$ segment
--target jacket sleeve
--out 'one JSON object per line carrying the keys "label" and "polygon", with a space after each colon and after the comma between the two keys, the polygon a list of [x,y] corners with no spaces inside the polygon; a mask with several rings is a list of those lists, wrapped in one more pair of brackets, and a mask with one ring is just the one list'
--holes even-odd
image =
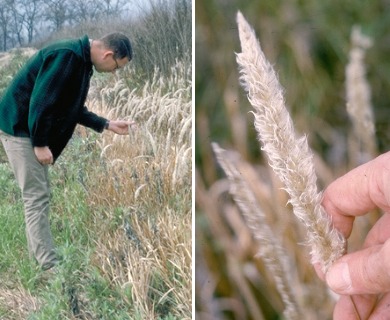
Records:
{"label": "jacket sleeve", "polygon": [[102,132],[104,129],[107,119],[99,116],[96,114],[90,111],[84,106],[82,109],[80,114],[78,123],[82,125],[90,128],[98,132]]}
{"label": "jacket sleeve", "polygon": [[28,119],[28,123],[32,145],[35,146],[47,146],[49,140],[48,136],[52,125],[53,115],[55,107],[61,99],[67,99],[72,96],[80,93],[74,89],[74,83],[79,83],[80,73],[82,69],[81,60],[76,54],[69,50],[56,50],[47,55],[42,54],[42,64],[36,78],[33,90],[31,96]]}

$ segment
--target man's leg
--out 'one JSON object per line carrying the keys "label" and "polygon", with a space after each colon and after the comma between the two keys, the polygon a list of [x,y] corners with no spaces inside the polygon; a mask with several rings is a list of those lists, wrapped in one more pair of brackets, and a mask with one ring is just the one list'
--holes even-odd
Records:
{"label": "man's leg", "polygon": [[0,132],[0,137],[19,186],[21,190],[24,203],[27,239],[30,253],[35,257],[43,269],[49,269],[59,261],[55,252],[48,218],[49,212],[50,190],[48,172],[48,166],[41,165],[38,161],[35,155],[29,138],[14,137]]}

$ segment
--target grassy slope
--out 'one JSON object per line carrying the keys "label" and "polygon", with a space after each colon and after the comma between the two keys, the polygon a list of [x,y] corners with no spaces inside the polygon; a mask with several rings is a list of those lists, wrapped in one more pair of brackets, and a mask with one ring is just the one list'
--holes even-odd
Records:
{"label": "grassy slope", "polygon": [[[115,86],[128,73],[124,73],[117,78],[106,78],[98,77],[91,90],[94,94],[90,102],[92,109],[107,116],[113,108],[123,116],[135,108],[139,108],[132,115],[140,124],[139,132],[133,133],[130,137],[119,138],[109,133],[99,134],[80,128],[56,165],[51,168],[52,194],[51,220],[53,235],[64,260],[57,274],[46,280],[37,266],[29,259],[24,233],[23,210],[19,194],[8,165],[4,163],[0,165],[0,262],[0,270],[3,280],[0,289],[0,319],[72,319],[77,313],[88,319],[187,319],[191,317],[191,210],[190,129],[183,128],[190,117],[190,84],[186,83],[184,87],[167,86],[160,81],[131,94],[131,98],[141,102],[137,106],[131,105],[130,96],[131,87],[122,87],[121,100],[115,100],[116,92],[106,95],[104,90]],[[177,104],[181,110],[180,115],[169,107]],[[159,116],[159,110],[164,110],[172,114]],[[169,119],[177,124],[175,128],[170,129]],[[141,107],[144,99],[149,101],[148,106]],[[148,110],[156,115],[154,121],[150,121],[151,115]]]}

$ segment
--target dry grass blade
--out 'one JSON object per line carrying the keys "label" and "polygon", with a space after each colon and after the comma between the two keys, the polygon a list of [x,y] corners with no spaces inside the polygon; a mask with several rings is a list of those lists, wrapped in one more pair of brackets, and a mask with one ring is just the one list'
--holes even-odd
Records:
{"label": "dry grass blade", "polygon": [[293,264],[288,262],[288,255],[284,251],[279,240],[267,222],[261,206],[256,199],[251,188],[246,181],[246,176],[253,173],[243,161],[239,159],[239,154],[231,151],[224,150],[215,143],[213,143],[213,149],[216,154],[219,163],[228,177],[230,182],[230,192],[245,218],[254,236],[260,244],[259,255],[264,261],[270,273],[274,279],[278,290],[281,295],[286,307],[284,313],[286,319],[304,319],[296,300],[290,275],[295,274],[290,268]]}
{"label": "dry grass blade", "polygon": [[345,239],[332,227],[328,217],[320,204],[321,196],[317,189],[315,172],[313,162],[313,156],[307,142],[306,137],[297,138],[293,126],[292,121],[285,105],[283,90],[271,65],[264,56],[254,32],[241,13],[237,12],[237,20],[242,52],[237,54],[237,61],[239,66],[241,83],[248,94],[248,98],[254,109],[255,125],[259,138],[268,157],[272,168],[284,184],[294,210],[295,215],[305,224],[308,236],[307,244],[311,246],[312,263],[321,263],[324,272],[338,258],[343,255],[345,248]]}

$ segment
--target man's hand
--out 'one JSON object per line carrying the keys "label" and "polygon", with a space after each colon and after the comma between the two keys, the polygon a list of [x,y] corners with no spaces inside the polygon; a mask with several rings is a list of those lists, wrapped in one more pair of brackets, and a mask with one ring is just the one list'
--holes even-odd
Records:
{"label": "man's hand", "polygon": [[109,130],[117,134],[124,135],[130,134],[129,133],[129,129],[136,128],[136,123],[133,121],[115,120],[117,121],[111,120],[109,123],[107,130]]}
{"label": "man's hand", "polygon": [[44,147],[34,147],[34,152],[39,162],[43,165],[48,165],[53,163],[53,156],[51,150],[50,151],[49,147],[46,146]]}
{"label": "man's hand", "polygon": [[334,320],[348,320],[357,319],[356,311],[361,319],[388,319],[390,312],[390,151],[365,164],[349,172],[329,185],[325,191],[322,204],[327,212],[331,217],[334,227],[340,231],[347,239],[350,235],[355,217],[363,215],[375,208],[381,209],[384,213],[369,232],[364,242],[362,249],[344,256],[334,263],[326,275],[326,282],[333,291],[342,295],[334,310]]}

